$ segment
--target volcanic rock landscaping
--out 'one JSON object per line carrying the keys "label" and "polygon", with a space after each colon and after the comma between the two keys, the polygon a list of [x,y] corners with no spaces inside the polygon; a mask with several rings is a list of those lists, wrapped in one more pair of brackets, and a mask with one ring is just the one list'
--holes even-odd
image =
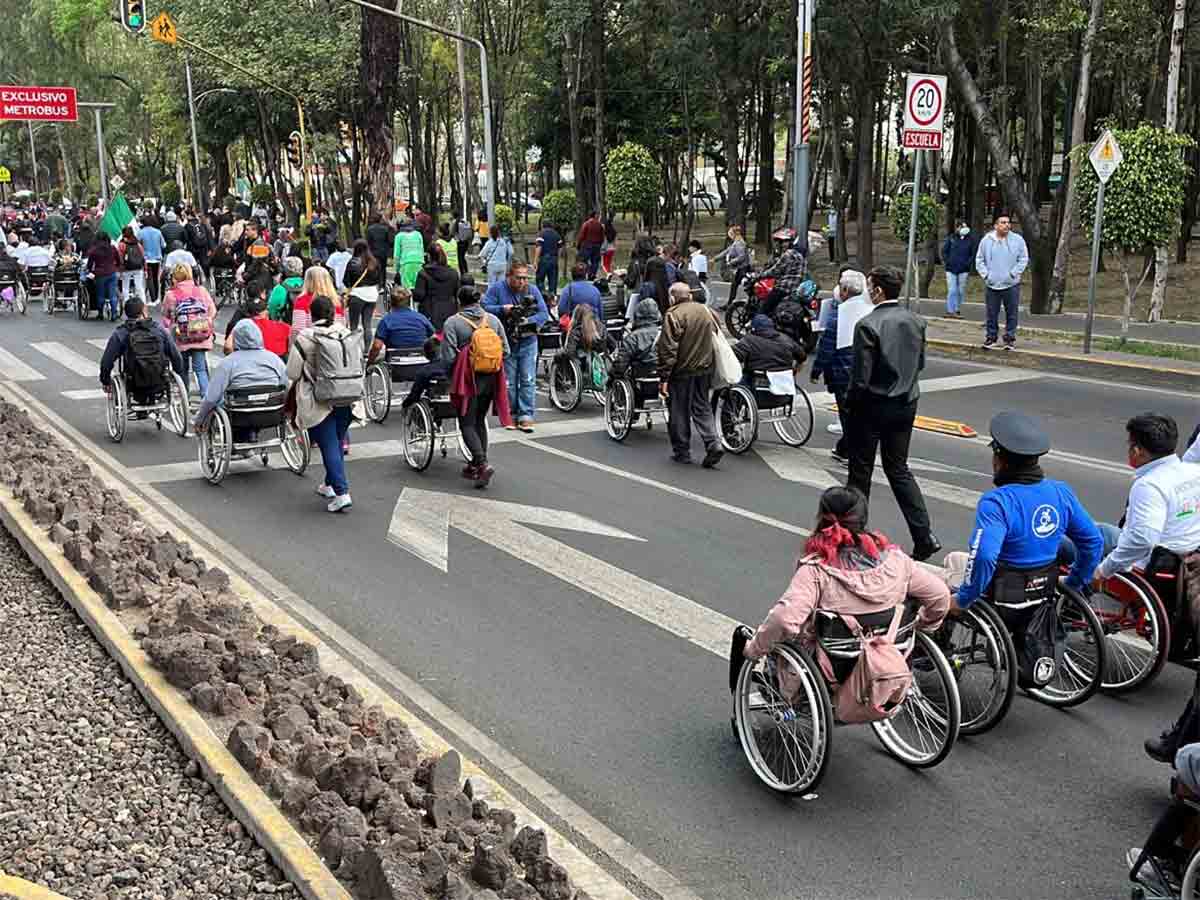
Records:
{"label": "volcanic rock landscaping", "polygon": [[233,593],[228,575],[196,555],[187,543],[148,527],[116,491],[104,488],[85,465],[14,405],[0,400],[0,478],[92,587],[119,615],[169,682],[188,695],[245,770],[271,795],[349,890],[358,898],[477,900],[588,900],[586,893],[574,888],[564,868],[548,856],[545,832],[517,825],[514,814],[476,797],[455,750],[437,758],[425,756],[403,719],[388,717],[380,705],[368,706],[354,686],[321,671],[316,647],[261,623],[250,606]]}

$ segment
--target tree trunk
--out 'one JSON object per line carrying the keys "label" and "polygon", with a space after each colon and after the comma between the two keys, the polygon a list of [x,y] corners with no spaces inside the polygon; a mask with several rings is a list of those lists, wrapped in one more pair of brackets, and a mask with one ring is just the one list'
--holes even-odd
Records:
{"label": "tree trunk", "polygon": [[[606,73],[606,56],[605,49],[607,41],[605,25],[605,6],[598,0],[592,0],[591,5],[593,48],[594,126],[594,189],[595,193],[594,208],[599,212],[603,212],[606,208],[604,193],[604,167],[606,147],[605,137]],[[691,180],[691,162],[689,158],[688,171]]]}
{"label": "tree trunk", "polygon": [[976,123],[972,120],[972,140],[973,156],[971,162],[971,226],[978,233],[983,232],[987,217],[987,194],[988,152],[981,130]]}
{"label": "tree trunk", "polygon": [[586,180],[583,176],[585,165],[582,141],[579,95],[583,47],[571,27],[564,30],[564,50],[562,61],[568,108],[569,137],[574,175],[574,190],[581,219],[587,216],[593,202],[592,198],[586,188]]}
{"label": "tree trunk", "polygon": [[[755,235],[756,243],[762,243],[768,240],[772,229],[772,220],[774,197],[775,117],[775,88],[773,83],[768,82],[763,84],[762,101],[757,123],[758,137],[758,186],[754,213],[756,224]],[[810,195],[815,195],[815,190],[810,189]],[[812,184],[816,183],[814,178]]]}
{"label": "tree trunk", "polygon": [[[396,88],[400,54],[400,22],[392,17],[364,10],[361,14],[359,90],[363,113],[363,133],[369,173],[372,209],[389,219],[394,213],[394,183],[393,156],[394,140],[393,121],[396,105]],[[395,0],[379,0],[379,5],[395,9]]]}
{"label": "tree trunk", "polygon": [[1025,173],[1027,180],[1027,190],[1034,203],[1040,205],[1042,193],[1043,133],[1043,79],[1041,57],[1035,41],[1031,42],[1026,52],[1027,60],[1027,73],[1025,123]]}
{"label": "tree trunk", "polygon": [[875,108],[874,85],[868,81],[863,86],[859,101],[857,128],[858,132],[857,148],[858,214],[857,266],[860,271],[867,272],[874,264],[873,226],[874,222],[874,154]]}
{"label": "tree trunk", "polygon": [[[1185,24],[1186,0],[1174,0],[1174,10],[1170,44],[1170,55],[1168,64],[1164,126],[1167,131],[1173,132],[1177,131],[1179,82],[1181,58]],[[1153,322],[1161,320],[1165,301],[1166,282],[1168,271],[1168,251],[1166,245],[1155,248],[1155,273],[1148,320]]]}
{"label": "tree trunk", "polygon": [[725,95],[722,91],[719,114],[720,118],[720,133],[722,141],[722,151],[726,161],[727,172],[726,224],[745,226],[744,193],[745,171],[741,162],[740,151],[739,112],[742,98]]}

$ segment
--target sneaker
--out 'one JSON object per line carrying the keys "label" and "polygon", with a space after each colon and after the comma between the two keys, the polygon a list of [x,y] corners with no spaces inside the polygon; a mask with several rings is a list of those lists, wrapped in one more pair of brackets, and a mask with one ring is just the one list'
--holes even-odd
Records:
{"label": "sneaker", "polygon": [[524,420],[517,423],[517,428],[524,433],[534,433],[534,424],[532,420]]}
{"label": "sneaker", "polygon": [[1135,873],[1134,868],[1144,851],[1142,847],[1130,847],[1126,854],[1126,863],[1129,870],[1131,879],[1154,892],[1153,896],[1174,897],[1180,894],[1182,879],[1173,862],[1148,854]]}
{"label": "sneaker", "polygon": [[923,541],[915,543],[911,557],[914,561],[921,562],[927,560],[942,549],[940,542],[934,534],[930,533],[927,538]]}
{"label": "sneaker", "polygon": [[985,350],[990,350],[994,349],[998,341],[994,338],[990,338],[985,340],[982,344],[982,348]]}
{"label": "sneaker", "polygon": [[461,471],[461,476],[466,479],[473,480],[476,478],[478,469],[479,468],[472,463],[468,463]]}
{"label": "sneaker", "polygon": [[327,511],[331,513],[338,513],[353,506],[351,497],[348,493],[341,495],[335,496],[327,506]]}
{"label": "sneaker", "polygon": [[706,469],[712,469],[716,467],[724,455],[724,450],[718,445],[707,451],[702,463],[702,467]]}
{"label": "sneaker", "polygon": [[834,435],[843,435],[843,429],[840,423],[832,423],[827,425],[826,429],[827,433]]}
{"label": "sneaker", "polygon": [[335,492],[331,486],[322,483],[317,486],[315,490],[315,493],[324,498],[331,500],[335,498],[336,496]]}
{"label": "sneaker", "polygon": [[477,471],[475,475],[475,487],[478,489],[483,489],[487,487],[495,472],[494,468],[484,463]]}
{"label": "sneaker", "polygon": [[836,463],[844,467],[848,467],[849,459],[835,450],[831,452],[831,459]]}
{"label": "sneaker", "polygon": [[1003,345],[1003,350],[1010,350],[1014,349],[1015,345],[1015,340],[1013,341],[1005,341]]}

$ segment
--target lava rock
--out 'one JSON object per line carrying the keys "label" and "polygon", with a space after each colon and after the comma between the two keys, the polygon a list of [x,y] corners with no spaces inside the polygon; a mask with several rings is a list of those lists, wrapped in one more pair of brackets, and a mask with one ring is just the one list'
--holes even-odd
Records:
{"label": "lava rock", "polygon": [[433,795],[432,800],[429,805],[429,811],[435,827],[443,829],[447,827],[459,825],[471,819],[471,802],[461,791],[447,795]]}
{"label": "lava rock", "polygon": [[525,825],[509,845],[510,852],[516,862],[527,869],[535,862],[548,856],[547,836],[544,830]]}
{"label": "lava rock", "polygon": [[427,784],[427,789],[435,795],[445,795],[457,793],[462,783],[462,758],[456,750],[451,749],[433,762],[429,769]]}
{"label": "lava rock", "polygon": [[331,791],[322,791],[310,798],[306,804],[300,817],[301,825],[309,831],[318,834],[322,834],[329,823],[340,811],[348,808],[341,796]]}
{"label": "lava rock", "polygon": [[357,893],[366,900],[423,900],[426,896],[419,874],[395,848],[371,846],[361,855],[358,868]]}
{"label": "lava rock", "polygon": [[526,880],[544,900],[571,900],[574,892],[566,869],[550,858],[545,856],[533,861],[526,867]]}
{"label": "lava rock", "polygon": [[492,836],[481,836],[475,845],[472,865],[470,871],[471,878],[485,887],[497,890],[502,888],[513,873],[513,862],[500,841]]}
{"label": "lava rock", "polygon": [[231,731],[227,744],[228,749],[243,767],[252,774],[258,772],[269,760],[272,737],[266,729],[243,720],[238,722]]}

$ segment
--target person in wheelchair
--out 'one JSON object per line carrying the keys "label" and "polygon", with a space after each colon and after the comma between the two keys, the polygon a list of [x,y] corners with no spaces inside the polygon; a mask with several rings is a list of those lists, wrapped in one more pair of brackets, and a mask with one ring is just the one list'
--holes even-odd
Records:
{"label": "person in wheelchair", "polygon": [[611,351],[612,345],[603,318],[595,313],[592,306],[581,303],[574,307],[566,332],[562,349],[555,355],[560,358],[578,357],[582,359],[592,353],[605,353]]}
{"label": "person in wheelchair", "polygon": [[749,331],[732,348],[743,368],[742,383],[753,388],[753,373],[759,373],[790,370],[794,372],[804,363],[806,356],[805,349],[788,336],[778,331],[772,319],[760,312],[752,318]]}
{"label": "person in wheelchair", "polygon": [[416,354],[419,350],[428,361],[425,365],[413,368],[413,385],[408,395],[402,403],[402,408],[407,409],[419,401],[429,383],[436,378],[446,376],[452,363],[439,359],[440,343],[434,339],[434,327],[426,316],[411,307],[413,294],[409,289],[395,284],[391,289],[389,297],[389,312],[379,321],[368,355],[368,365],[372,364],[383,354],[385,358],[387,350],[404,350]]}
{"label": "person in wheelchair", "polygon": [[557,297],[557,312],[560,320],[570,322],[576,309],[584,305],[591,307],[597,319],[603,320],[603,304],[600,292],[596,285],[587,279],[587,264],[576,262],[571,271],[572,280]]}
{"label": "person in wheelchair", "polygon": [[639,301],[634,310],[632,321],[634,326],[625,334],[618,346],[610,368],[611,375],[615,378],[624,376],[628,372],[636,373],[640,371],[655,373],[657,364],[656,344],[661,331],[662,317],[657,301],[651,296]]}
{"label": "person in wheelchair", "polygon": [[1174,761],[1177,776],[1171,780],[1171,802],[1155,823],[1143,847],[1131,847],[1126,856],[1130,881],[1139,884],[1153,892],[1152,897],[1179,897],[1189,862],[1200,843],[1200,743],[1191,743],[1178,748]]}
{"label": "person in wheelchair", "polygon": [[[148,317],[145,303],[136,297],[128,300],[124,306],[125,320],[110,335],[99,365],[99,381],[106,392],[111,391],[113,370],[119,359],[122,364],[131,403],[138,405],[150,404],[169,385],[163,376],[168,363],[182,379],[185,372],[184,360],[173,339],[162,326]],[[158,342],[157,348],[151,340],[142,340],[142,336],[148,336]],[[138,418],[146,418],[147,413],[138,413]]]}
{"label": "person in wheelchair", "polygon": [[[817,610],[860,617],[889,613],[908,600],[917,605],[916,627],[929,633],[938,630],[950,606],[949,590],[944,581],[919,565],[881,533],[867,530],[868,502],[861,492],[852,487],[835,486],[826,490],[820,498],[815,525],[787,589],[741,651],[746,659],[757,659],[767,654],[776,643],[793,640],[810,649],[816,645],[815,618]],[[835,673],[822,652],[817,654],[826,677],[833,682]]]}
{"label": "person in wheelchair", "polygon": [[[233,388],[277,384],[282,388],[288,385],[286,366],[278,355],[265,349],[261,329],[250,319],[242,319],[233,330],[234,350],[212,374],[204,397],[196,413],[193,425],[194,431],[198,434],[206,428],[208,419],[213,410],[223,404],[226,391]],[[248,443],[257,439],[252,429],[234,429],[233,439],[234,443]]]}

